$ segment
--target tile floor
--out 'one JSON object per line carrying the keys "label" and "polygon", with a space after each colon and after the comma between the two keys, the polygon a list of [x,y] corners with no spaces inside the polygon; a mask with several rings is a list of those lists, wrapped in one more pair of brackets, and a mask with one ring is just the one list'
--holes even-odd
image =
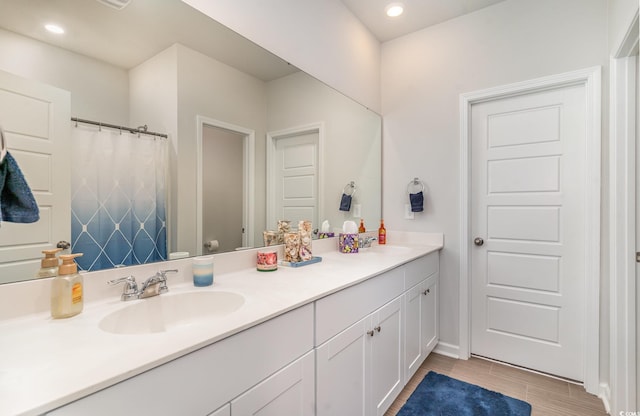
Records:
{"label": "tile floor", "polygon": [[432,353],[425,361],[384,416],[395,416],[419,383],[430,370],[501,393],[527,402],[532,405],[532,416],[601,416],[606,414],[602,401],[597,397],[586,392],[582,386],[497,363],[473,357],[468,360],[459,360],[441,355]]}

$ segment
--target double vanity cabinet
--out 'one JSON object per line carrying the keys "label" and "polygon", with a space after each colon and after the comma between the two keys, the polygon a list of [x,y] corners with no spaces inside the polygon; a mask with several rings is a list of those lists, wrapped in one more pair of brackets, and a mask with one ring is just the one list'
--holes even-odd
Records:
{"label": "double vanity cabinet", "polygon": [[316,299],[214,343],[47,413],[52,416],[71,415],[202,415],[223,416],[256,415],[335,416],[382,415],[436,344],[438,337],[438,251],[435,250],[362,281]]}

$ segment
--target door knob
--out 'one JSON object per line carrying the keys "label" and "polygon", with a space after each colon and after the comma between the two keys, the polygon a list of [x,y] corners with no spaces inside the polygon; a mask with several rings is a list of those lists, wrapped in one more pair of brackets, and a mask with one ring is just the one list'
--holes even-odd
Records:
{"label": "door knob", "polygon": [[478,237],[477,236],[474,240],[474,244],[477,246],[482,246],[484,244],[484,240],[482,238]]}
{"label": "door knob", "polygon": [[66,241],[62,240],[64,241],[59,241],[56,246],[58,248],[64,249],[68,249],[70,247],[70,243]]}

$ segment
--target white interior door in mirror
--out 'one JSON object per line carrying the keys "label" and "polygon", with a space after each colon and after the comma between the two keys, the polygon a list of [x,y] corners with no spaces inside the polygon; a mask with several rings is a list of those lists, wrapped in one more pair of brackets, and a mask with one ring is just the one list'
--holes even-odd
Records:
{"label": "white interior door in mirror", "polygon": [[318,227],[319,156],[320,137],[318,129],[310,131],[302,131],[283,137],[274,136],[275,158],[271,159],[274,164],[272,181],[273,185],[273,202],[275,217],[270,219],[268,226],[275,227],[276,221],[281,219],[290,220],[293,227],[297,227],[298,221],[303,220],[311,220],[314,228]]}
{"label": "white interior door in mirror", "polygon": [[0,283],[29,279],[35,276],[40,266],[38,261],[42,256],[41,250],[55,248],[58,241],[70,241],[71,230],[70,225],[70,163],[67,146],[70,134],[70,92],[0,71],[0,124],[4,130],[8,150],[16,160],[32,191],[40,210],[40,220],[29,224],[19,224],[3,222],[0,227]]}

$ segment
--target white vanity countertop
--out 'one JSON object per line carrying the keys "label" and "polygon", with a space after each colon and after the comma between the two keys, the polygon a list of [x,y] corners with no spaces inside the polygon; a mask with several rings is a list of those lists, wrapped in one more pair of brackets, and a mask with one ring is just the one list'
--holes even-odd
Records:
{"label": "white vanity countertop", "polygon": [[336,251],[321,253],[322,262],[298,268],[280,267],[274,272],[261,272],[251,269],[216,275],[214,286],[199,289],[188,283],[169,286],[170,292],[165,297],[175,293],[199,291],[227,291],[242,294],[246,302],[240,309],[224,317],[196,324],[186,325],[164,332],[140,335],[121,335],[104,332],[98,326],[98,322],[106,315],[116,310],[144,300],[123,302],[117,297],[85,304],[83,313],[68,319],[52,320],[47,312],[0,322],[0,415],[39,415],[136,375],[291,310],[442,248],[441,245],[413,245],[401,250],[362,252],[358,254],[342,254]]}

